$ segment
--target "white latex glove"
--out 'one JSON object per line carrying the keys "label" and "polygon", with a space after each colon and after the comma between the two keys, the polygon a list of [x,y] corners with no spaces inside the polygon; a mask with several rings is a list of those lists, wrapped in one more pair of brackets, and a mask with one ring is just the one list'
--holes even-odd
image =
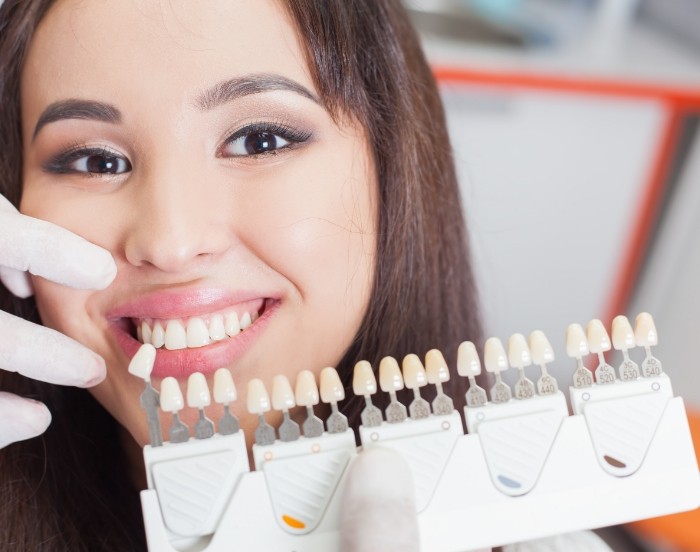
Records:
{"label": "white latex glove", "polygon": [[419,552],[420,547],[417,523],[413,481],[411,472],[404,459],[397,453],[389,449],[375,448],[360,453],[350,467],[343,496],[340,527],[342,552]]}
{"label": "white latex glove", "polygon": [[[103,289],[111,283],[116,275],[116,265],[109,252],[58,226],[20,214],[5,197],[0,196],[0,280],[14,295],[25,298],[33,294],[28,272],[70,287],[81,289]],[[87,387],[97,384],[105,378],[105,363],[101,357],[61,333],[32,323],[0,311],[0,369],[18,372],[28,377],[51,383]],[[14,442],[30,438],[43,433],[50,423],[51,416],[46,406],[39,402],[0,391],[0,448]]]}

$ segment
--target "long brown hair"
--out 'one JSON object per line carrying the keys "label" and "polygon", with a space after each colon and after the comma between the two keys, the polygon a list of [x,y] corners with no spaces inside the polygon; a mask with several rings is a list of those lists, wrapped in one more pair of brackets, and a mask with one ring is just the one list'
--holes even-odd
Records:
{"label": "long brown hair", "polygon": [[[370,304],[358,334],[338,367],[348,390],[344,410],[356,426],[361,404],[350,391],[353,365],[362,358],[376,366],[381,357],[390,354],[399,358],[411,352],[421,355],[433,347],[442,350],[450,366],[454,366],[457,346],[464,339],[480,341],[481,335],[463,217],[443,109],[436,86],[417,39],[398,0],[288,0],[283,2],[299,33],[318,92],[328,111],[336,117],[349,113],[365,125],[379,181],[378,245],[376,273]],[[55,387],[0,371],[0,388],[44,401],[56,415],[45,436],[10,446],[0,452],[0,542],[1,550],[135,550],[145,548],[137,494],[128,480],[114,422],[85,390]],[[5,0],[0,9],[0,192],[18,206],[21,193],[22,152],[19,95],[19,75],[33,32],[54,0]],[[34,301],[15,299],[0,285],[0,308],[38,322]],[[460,408],[464,399],[464,381],[454,376],[445,388]]]}

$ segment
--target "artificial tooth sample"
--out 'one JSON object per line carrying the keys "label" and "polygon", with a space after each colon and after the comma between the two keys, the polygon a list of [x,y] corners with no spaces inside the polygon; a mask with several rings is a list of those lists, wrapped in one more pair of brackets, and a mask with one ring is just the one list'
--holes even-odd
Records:
{"label": "artificial tooth sample", "polygon": [[153,345],[156,349],[164,347],[165,341],[165,332],[161,322],[157,321],[154,325],[151,336],[151,341]]}
{"label": "artificial tooth sample", "polygon": [[196,317],[188,320],[186,331],[187,348],[195,348],[204,346],[210,344],[209,331],[206,325],[202,319]]}
{"label": "artificial tooth sample", "polygon": [[541,375],[537,382],[537,390],[539,395],[549,395],[558,392],[558,385],[556,379],[548,373],[546,365],[554,360],[554,354],[552,346],[546,336],[542,331],[536,330],[530,334],[530,348],[533,362],[539,365],[541,371]]}
{"label": "artificial tooth sample", "polygon": [[144,320],[139,326],[140,334],[139,339],[143,344],[152,343],[152,333],[151,329],[147,323]]}
{"label": "artificial tooth sample", "polygon": [[238,316],[236,312],[233,312],[226,316],[225,321],[225,332],[229,337],[233,337],[239,334],[241,330],[241,328]]}
{"label": "artificial tooth sample", "polygon": [[512,396],[510,387],[502,381],[501,372],[508,369],[507,357],[502,342],[496,337],[491,337],[486,342],[484,348],[484,362],[487,371],[494,374],[496,382],[491,389],[491,400],[495,403],[504,403],[509,401]]}
{"label": "artificial tooth sample", "polygon": [[314,374],[308,370],[302,370],[297,376],[295,390],[296,404],[306,408],[307,416],[302,425],[303,435],[308,438],[317,437],[322,436],[324,428],[322,420],[314,414],[313,407],[319,403],[319,393]]}
{"label": "artificial tooth sample", "polygon": [[219,434],[224,435],[235,434],[240,428],[240,424],[238,419],[230,411],[229,405],[237,399],[237,392],[230,371],[225,368],[219,368],[214,375],[214,398],[215,402],[223,405],[224,412],[219,422],[218,427]]}
{"label": "artificial tooth sample", "polygon": [[221,341],[227,337],[224,324],[224,319],[222,315],[215,315],[211,317],[209,325],[209,337],[211,341]]}
{"label": "artificial tooth sample", "polygon": [[187,348],[187,337],[185,329],[181,322],[174,320],[170,320],[167,324],[165,332],[164,343],[166,350],[177,350]]}
{"label": "artificial tooth sample", "polygon": [[510,365],[519,371],[519,378],[514,387],[514,394],[516,399],[528,399],[534,396],[535,392],[535,387],[533,382],[526,377],[524,368],[532,364],[531,353],[524,335],[517,333],[509,337],[508,346],[508,355]]}
{"label": "artificial tooth sample", "polygon": [[463,377],[467,377],[469,381],[469,388],[466,394],[466,402],[468,407],[476,407],[483,406],[487,401],[486,391],[476,384],[476,376],[480,375],[481,371],[481,363],[475,345],[469,341],[465,341],[459,345],[457,356],[457,366],[458,374]]}
{"label": "artificial tooth sample", "polygon": [[635,341],[637,346],[644,347],[646,353],[646,357],[642,363],[642,374],[647,377],[659,376],[662,372],[662,366],[660,361],[652,355],[651,346],[656,346],[658,343],[658,337],[654,322],[652,317],[649,313],[643,312],[636,317],[635,332]]}
{"label": "artificial tooth sample", "polygon": [[194,426],[194,437],[197,439],[206,439],[212,437],[214,433],[214,423],[205,416],[204,408],[211,404],[211,398],[205,376],[202,373],[196,372],[189,376],[187,388],[187,403],[189,407],[198,409],[199,413],[199,417]]}
{"label": "artificial tooth sample", "polygon": [[405,386],[413,391],[414,395],[414,399],[409,406],[409,411],[411,419],[418,419],[427,418],[430,414],[430,407],[428,402],[420,396],[420,387],[427,385],[427,377],[425,369],[418,356],[414,354],[409,354],[403,359],[402,366],[403,378]]}
{"label": "artificial tooth sample", "polygon": [[159,414],[160,397],[158,392],[153,388],[150,377],[156,357],[156,351],[154,346],[150,344],[143,344],[131,360],[128,369],[129,373],[143,379],[145,383],[145,387],[140,397],[141,406],[146,410],[150,443],[154,447],[162,446],[162,438]]}
{"label": "artificial tooth sample", "polygon": [[453,400],[443,392],[442,384],[450,379],[450,373],[442,353],[436,349],[431,349],[426,355],[425,363],[428,382],[435,386],[437,394],[432,403],[433,413],[437,415],[448,415],[452,413],[454,409]]}
{"label": "artificial tooth sample", "polygon": [[380,386],[382,390],[390,395],[390,402],[385,411],[386,420],[390,423],[397,423],[406,420],[407,414],[405,406],[397,400],[396,392],[404,388],[404,382],[397,361],[392,357],[388,356],[383,358],[380,362],[379,370]]}
{"label": "artificial tooth sample", "polygon": [[327,428],[329,433],[340,433],[345,432],[348,428],[347,418],[338,411],[337,403],[345,398],[345,394],[344,389],[337,372],[335,368],[331,367],[327,367],[322,370],[320,374],[320,388],[321,400],[331,406],[331,413],[326,422]]}
{"label": "artificial tooth sample", "polygon": [[602,322],[598,319],[593,319],[587,324],[586,331],[589,348],[591,353],[597,354],[599,363],[595,371],[596,383],[601,384],[607,384],[616,382],[615,370],[606,362],[603,353],[611,349],[610,339],[606,330]]}
{"label": "artificial tooth sample", "polygon": [[622,381],[630,381],[640,378],[639,366],[629,358],[628,350],[635,347],[635,339],[634,332],[629,321],[625,316],[619,315],[614,318],[612,324],[612,339],[614,348],[622,352],[623,360],[618,370],[619,376]]}
{"label": "artificial tooth sample", "polygon": [[173,377],[165,377],[161,383],[161,410],[172,413],[172,423],[169,432],[169,441],[172,443],[182,443],[189,441],[189,431],[186,425],[180,420],[178,412],[184,408],[184,402],[181,390],[177,380]]}
{"label": "artificial tooth sample", "polygon": [[566,345],[567,355],[572,358],[576,359],[577,367],[573,376],[573,383],[576,388],[590,387],[593,382],[592,374],[583,364],[583,357],[590,353],[587,339],[584,331],[581,325],[573,323],[569,325],[566,331]]}
{"label": "artificial tooth sample", "polygon": [[244,330],[251,326],[252,322],[251,316],[248,312],[244,312],[240,319],[240,326],[241,330]]}
{"label": "artificial tooth sample", "polygon": [[353,391],[355,395],[364,397],[365,401],[365,407],[361,414],[362,425],[366,427],[375,427],[381,425],[382,421],[382,415],[380,409],[372,404],[371,395],[375,394],[377,390],[376,380],[373,369],[368,361],[362,360],[355,364],[353,375]]}
{"label": "artificial tooth sample", "polygon": [[273,408],[283,413],[283,420],[278,430],[280,441],[287,442],[298,440],[300,436],[300,430],[299,425],[290,418],[289,410],[296,405],[295,398],[291,386],[287,377],[283,375],[278,375],[274,377],[272,385],[272,398]]}
{"label": "artificial tooth sample", "polygon": [[256,445],[272,445],[275,441],[275,429],[265,421],[264,414],[271,409],[269,396],[262,380],[255,378],[249,381],[247,392],[247,409],[249,413],[254,414],[258,416],[259,422],[254,434]]}

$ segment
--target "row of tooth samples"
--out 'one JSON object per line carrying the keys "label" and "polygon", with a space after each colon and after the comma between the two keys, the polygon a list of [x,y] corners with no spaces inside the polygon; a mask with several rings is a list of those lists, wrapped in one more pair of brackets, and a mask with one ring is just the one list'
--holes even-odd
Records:
{"label": "row of tooth samples", "polygon": [[180,320],[155,321],[149,320],[143,320],[136,326],[137,340],[145,344],[150,343],[156,348],[164,348],[168,350],[177,350],[187,348],[197,348],[235,336],[252,325],[258,317],[258,313],[243,312],[240,316],[234,311],[228,314],[214,315],[206,322],[203,318],[195,317],[189,318],[186,323]]}
{"label": "row of tooth samples", "polygon": [[[577,367],[574,373],[574,387],[590,387],[593,383],[592,373],[583,365],[583,357],[589,354],[596,354],[598,358],[598,367],[594,370],[596,384],[613,384],[617,379],[615,369],[606,362],[604,354],[613,347],[622,353],[623,359],[618,369],[619,378],[623,381],[632,381],[642,377],[653,377],[662,374],[661,362],[652,355],[651,347],[658,344],[658,336],[653,319],[649,313],[640,313],[636,318],[634,331],[626,316],[617,316],[612,321],[612,342],[602,322],[596,318],[587,324],[586,331],[578,324],[572,324],[567,328],[566,337],[567,354],[577,362]],[[642,363],[641,373],[638,364],[630,359],[629,351],[636,346],[645,348],[645,358]]]}

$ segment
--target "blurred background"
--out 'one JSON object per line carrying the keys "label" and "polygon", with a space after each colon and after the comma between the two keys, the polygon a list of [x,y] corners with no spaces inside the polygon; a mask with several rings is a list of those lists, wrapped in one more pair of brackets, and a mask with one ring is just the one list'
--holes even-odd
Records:
{"label": "blurred background", "polygon": [[[653,314],[660,337],[656,353],[689,410],[697,451],[700,439],[700,303],[700,0],[403,0],[410,11],[443,92],[468,224],[487,332],[505,341],[512,333],[544,330],[558,355],[551,369],[563,387],[570,385],[574,362],[565,355],[565,328],[574,321],[584,325],[592,318],[601,318],[608,328],[614,315],[625,314],[632,320],[641,310]],[[616,550],[700,552],[700,512],[643,522],[623,530],[624,535],[608,534]],[[632,357],[640,362],[644,351],[634,350]],[[612,354],[608,361],[617,366],[619,358]]]}

